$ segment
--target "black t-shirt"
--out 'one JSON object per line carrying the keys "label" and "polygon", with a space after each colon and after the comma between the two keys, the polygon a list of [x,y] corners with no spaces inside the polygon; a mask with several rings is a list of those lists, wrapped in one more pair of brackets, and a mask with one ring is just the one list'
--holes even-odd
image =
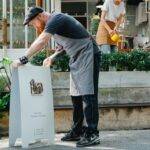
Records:
{"label": "black t-shirt", "polygon": [[45,27],[45,32],[50,33],[53,35],[56,34],[66,37],[74,39],[80,39],[89,37],[89,33],[87,31],[83,26],[81,23],[71,16],[66,14],[60,13],[53,13],[47,23]]}

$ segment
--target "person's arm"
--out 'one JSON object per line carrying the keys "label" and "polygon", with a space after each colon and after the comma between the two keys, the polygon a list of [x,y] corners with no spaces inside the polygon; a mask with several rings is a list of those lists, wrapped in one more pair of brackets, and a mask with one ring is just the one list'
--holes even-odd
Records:
{"label": "person's arm", "polygon": [[109,33],[110,35],[114,33],[114,32],[107,23],[105,18],[106,18],[107,13],[109,13],[109,9],[110,1],[109,0],[105,0],[105,1],[102,7],[101,21],[101,22]]}
{"label": "person's arm", "polygon": [[25,55],[28,59],[36,53],[42,50],[43,47],[47,44],[51,37],[51,34],[47,33],[43,31],[39,36],[32,44],[28,50],[26,51]]}
{"label": "person's arm", "polygon": [[106,22],[105,17],[107,13],[108,12],[103,10],[101,16],[101,22],[109,33],[110,35],[114,33],[114,32],[109,26]]}
{"label": "person's arm", "polygon": [[55,48],[55,53],[54,54],[50,56],[51,60],[54,62],[57,58],[58,57],[66,52],[65,51],[63,48],[63,46],[61,46],[61,45],[57,43],[56,50]]}
{"label": "person's arm", "polygon": [[66,51],[62,48],[64,47],[58,44],[57,45],[55,51],[55,53],[50,56],[43,61],[43,66],[44,66],[48,67],[53,65],[53,64],[59,56],[64,54],[65,52]]}
{"label": "person's arm", "polygon": [[49,57],[52,59],[53,63],[57,58],[58,57],[66,52],[64,51],[66,50],[61,50],[57,51],[54,51],[56,52]]}
{"label": "person's arm", "polygon": [[122,12],[117,20],[116,25],[114,29],[116,32],[120,26],[124,21],[126,12],[125,7],[124,1],[121,6],[122,8]]}
{"label": "person's arm", "polygon": [[38,38],[37,38],[26,52],[25,55],[18,59],[13,61],[12,66],[16,68],[17,67],[25,64],[28,63],[29,58],[38,52],[42,50],[43,47],[47,44],[51,37],[51,34],[47,33],[43,31]]}
{"label": "person's arm", "polygon": [[116,26],[115,26],[114,30],[117,31],[120,26],[124,21],[125,14],[121,14],[117,20]]}
{"label": "person's arm", "polygon": [[43,66],[46,67],[52,66],[55,61],[57,58],[59,56],[65,53],[65,51],[63,50],[59,50],[61,51],[57,51],[49,57],[44,60],[43,62]]}

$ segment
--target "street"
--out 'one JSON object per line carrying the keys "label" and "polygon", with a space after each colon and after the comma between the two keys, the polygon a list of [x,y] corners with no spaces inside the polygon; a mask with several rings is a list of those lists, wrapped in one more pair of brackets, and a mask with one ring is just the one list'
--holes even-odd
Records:
{"label": "street", "polygon": [[[78,150],[83,149],[81,150],[87,149],[100,150],[150,150],[150,130],[129,130],[127,131],[101,131],[100,133],[101,143],[100,145],[84,148],[76,148],[74,142],[61,142],[60,139],[64,134],[57,134],[56,137],[55,141],[55,145],[36,148],[34,148],[40,145],[39,143],[34,144],[30,146],[31,148],[29,149],[46,150],[72,150],[76,149]],[[4,138],[0,140],[0,150],[16,150],[21,149],[21,148],[18,142],[17,144],[18,146],[11,148],[8,147],[8,138]],[[43,144],[42,142],[41,144]]]}

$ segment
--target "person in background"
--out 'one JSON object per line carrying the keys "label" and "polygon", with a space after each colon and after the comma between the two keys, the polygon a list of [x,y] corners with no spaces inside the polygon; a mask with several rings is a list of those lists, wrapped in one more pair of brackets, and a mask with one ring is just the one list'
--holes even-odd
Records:
{"label": "person in background", "polygon": [[116,51],[116,47],[117,43],[112,41],[111,38],[112,35],[116,33],[119,27],[123,21],[125,14],[125,6],[123,0],[105,0],[105,2],[102,7],[102,10],[100,22],[97,33],[96,37],[96,41],[99,46],[100,49],[102,53],[111,53]]}
{"label": "person in background", "polygon": [[[98,127],[99,114],[98,109],[98,87],[99,67],[100,55],[98,47],[95,41],[91,37],[91,36],[83,26],[83,25],[70,15],[55,12],[50,14],[51,13],[45,12],[41,7],[31,7],[28,11],[26,18],[25,16],[24,25],[33,26],[40,34],[38,38],[34,41],[26,52],[22,57],[18,59],[13,62],[13,66],[16,67],[26,64],[31,57],[38,52],[42,50],[43,47],[47,44],[49,40],[53,37],[58,46],[55,53],[49,57],[44,60],[43,65],[45,67],[52,66],[57,56],[62,54],[65,51],[70,57],[69,68],[70,66],[70,93],[73,105],[73,125],[71,129],[61,140],[64,141],[77,141],[76,146],[78,147],[82,147],[99,144],[100,143]],[[83,125],[83,121],[85,117],[87,125],[85,128]],[[83,109],[83,102],[86,105]]]}
{"label": "person in background", "polygon": [[97,15],[101,14],[101,7],[103,4],[104,3],[103,0],[98,0],[96,4],[96,10],[95,15]]}

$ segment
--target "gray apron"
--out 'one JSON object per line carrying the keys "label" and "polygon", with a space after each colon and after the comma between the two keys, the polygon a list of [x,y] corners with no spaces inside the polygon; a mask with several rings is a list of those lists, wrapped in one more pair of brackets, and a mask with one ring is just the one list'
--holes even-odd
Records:
{"label": "gray apron", "polygon": [[61,45],[66,52],[70,57],[70,63],[69,61],[70,71],[70,95],[75,96],[83,95],[94,94],[94,90],[93,73],[93,66],[94,56],[93,43],[91,38],[77,39],[73,39],[65,37],[55,34],[54,36],[54,40],[60,45]]}

